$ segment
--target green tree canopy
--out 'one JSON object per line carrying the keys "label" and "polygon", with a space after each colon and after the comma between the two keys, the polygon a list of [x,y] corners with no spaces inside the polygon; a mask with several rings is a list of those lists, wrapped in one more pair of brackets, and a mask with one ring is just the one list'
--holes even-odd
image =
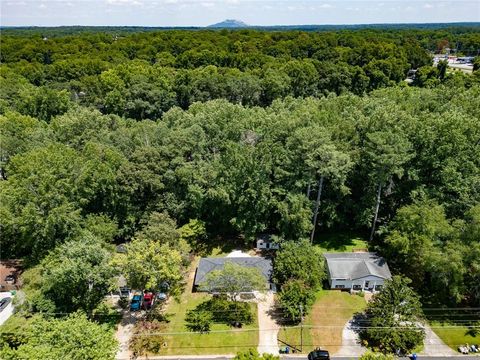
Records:
{"label": "green tree canopy", "polygon": [[259,269],[246,267],[227,261],[222,270],[215,270],[209,273],[204,281],[200,286],[203,291],[223,293],[228,296],[231,301],[236,301],[239,294],[243,292],[260,291],[265,291],[267,287],[267,282],[261,273]]}
{"label": "green tree canopy", "polygon": [[399,276],[394,276],[391,280],[387,280],[381,292],[377,293],[367,307],[365,311],[366,319],[369,323],[368,327],[361,332],[361,337],[367,342],[369,347],[382,352],[394,354],[398,352],[403,353],[409,353],[422,343],[425,336],[424,330],[421,328],[421,324],[423,316],[420,300],[418,296],[409,286],[412,280]]}

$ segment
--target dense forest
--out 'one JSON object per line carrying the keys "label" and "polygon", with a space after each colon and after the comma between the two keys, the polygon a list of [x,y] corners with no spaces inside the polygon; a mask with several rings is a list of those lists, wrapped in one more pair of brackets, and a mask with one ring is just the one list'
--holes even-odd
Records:
{"label": "dense forest", "polygon": [[[465,55],[477,54],[480,47],[480,31],[469,27],[437,30],[370,30],[323,32],[282,31],[165,31],[114,35],[97,32],[44,37],[39,33],[20,36],[10,29],[2,39],[0,76],[1,258],[23,257],[29,266],[52,261],[52,253],[67,254],[75,241],[96,238],[111,244],[143,238],[152,216],[162,216],[169,229],[197,222],[204,223],[209,239],[240,237],[248,244],[258,233],[275,233],[282,241],[318,238],[326,231],[350,230],[371,235],[370,247],[386,257],[393,271],[417,280],[413,284],[425,303],[454,306],[461,304],[480,307],[480,70],[468,75],[432,66],[431,51],[439,52],[454,46]],[[412,86],[403,82],[409,69],[419,69]],[[92,255],[101,253],[92,246]]]}

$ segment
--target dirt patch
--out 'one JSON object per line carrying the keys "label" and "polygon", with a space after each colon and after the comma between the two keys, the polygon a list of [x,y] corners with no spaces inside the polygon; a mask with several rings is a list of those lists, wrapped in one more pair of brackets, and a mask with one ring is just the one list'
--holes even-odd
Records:
{"label": "dirt patch", "polygon": [[[0,261],[0,291],[6,291],[17,290],[21,287],[20,276],[22,274],[23,270],[22,264],[21,260],[11,259],[5,260]],[[15,281],[13,284],[5,282],[5,278],[10,275],[14,277]]]}

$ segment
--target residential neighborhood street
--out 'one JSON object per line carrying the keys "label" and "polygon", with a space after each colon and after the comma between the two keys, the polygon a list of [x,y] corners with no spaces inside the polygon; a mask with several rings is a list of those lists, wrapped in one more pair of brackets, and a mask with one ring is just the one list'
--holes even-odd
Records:
{"label": "residential neighborhood street", "polygon": [[[201,356],[189,355],[183,356],[157,356],[139,357],[135,360],[227,360],[232,359],[235,355],[210,355],[212,356],[205,355]],[[459,359],[468,360],[477,360],[480,358],[477,356],[454,355],[456,356],[441,356],[437,357],[433,356],[418,356],[416,360],[461,360]],[[307,354],[301,355],[281,355],[280,358],[282,360],[290,360],[307,359]],[[355,360],[360,358],[358,357],[338,356],[331,356],[331,359],[338,360]],[[131,360],[131,357],[122,357],[124,358],[117,357],[116,360]],[[409,360],[410,358],[406,357],[402,357],[397,360]]]}

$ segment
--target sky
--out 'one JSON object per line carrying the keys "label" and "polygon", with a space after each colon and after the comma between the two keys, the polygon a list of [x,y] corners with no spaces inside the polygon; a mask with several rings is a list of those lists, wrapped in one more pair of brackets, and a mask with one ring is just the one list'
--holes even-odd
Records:
{"label": "sky", "polygon": [[448,1],[436,0],[312,0],[140,0],[0,0],[0,26],[59,26],[63,25],[118,26],[205,26],[228,19],[238,19],[250,25],[279,25],[401,23],[464,22],[480,22],[480,0],[454,0]]}

